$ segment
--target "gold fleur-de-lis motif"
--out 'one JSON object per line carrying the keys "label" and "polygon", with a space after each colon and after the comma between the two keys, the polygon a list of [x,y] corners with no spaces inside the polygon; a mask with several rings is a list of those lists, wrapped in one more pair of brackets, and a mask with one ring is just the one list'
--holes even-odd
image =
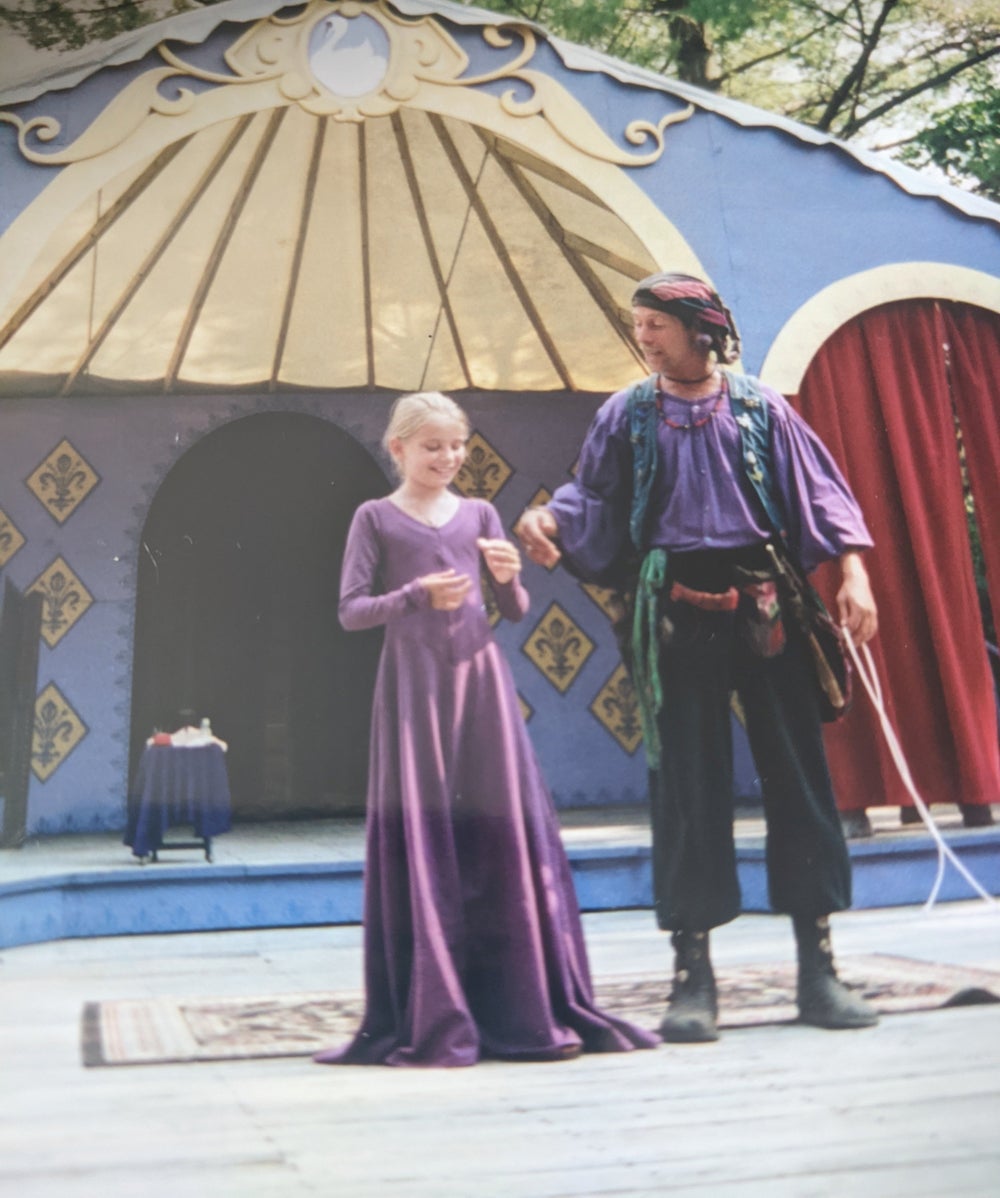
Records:
{"label": "gold fleur-de-lis motif", "polygon": [[6,514],[0,509],[0,567],[4,566],[25,543],[24,537]]}
{"label": "gold fleur-de-lis motif", "polygon": [[590,583],[581,583],[581,588],[588,596],[605,614],[610,619],[614,618],[616,614],[615,600],[617,595],[613,590]]}
{"label": "gold fleur-de-lis motif", "polygon": [[524,646],[524,651],[537,667],[560,692],[565,692],[572,683],[594,648],[593,642],[562,608],[558,603],[552,603]]}
{"label": "gold fleur-de-lis motif", "polygon": [[61,556],[56,558],[27,590],[41,594],[43,601],[41,635],[50,648],[54,647],[91,606],[93,599],[88,590]]}
{"label": "gold fleur-de-lis motif", "polygon": [[511,476],[512,469],[496,450],[477,432],[472,434],[467,443],[465,461],[455,481],[456,488],[467,497],[492,500]]}
{"label": "gold fleur-de-lis motif", "polygon": [[63,439],[27,479],[27,486],[57,522],[63,523],[100,481],[98,475],[67,439]]}
{"label": "gold fleur-de-lis motif", "polygon": [[54,684],[50,682],[36,698],[32,751],[32,771],[41,782],[46,781],[87,733],[85,725]]}
{"label": "gold fleur-de-lis motif", "polygon": [[641,741],[641,727],[636,692],[624,667],[620,664],[597,695],[590,707],[591,712],[623,748],[630,754],[634,753]]}
{"label": "gold fleur-de-lis motif", "polygon": [[573,670],[569,658],[578,655],[582,644],[581,638],[573,632],[571,625],[554,616],[549,622],[546,633],[538,638],[538,644],[550,659],[549,671],[557,677],[562,679]]}

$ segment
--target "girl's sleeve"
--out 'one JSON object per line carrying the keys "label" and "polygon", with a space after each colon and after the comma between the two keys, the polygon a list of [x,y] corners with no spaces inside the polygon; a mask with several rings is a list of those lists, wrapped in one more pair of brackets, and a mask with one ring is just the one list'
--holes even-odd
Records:
{"label": "girl's sleeve", "polygon": [[770,392],[773,421],[774,471],[777,486],[786,515],[791,546],[806,572],[811,572],[820,562],[837,557],[850,550],[867,550],[874,543],[857,501],[829,450],[811,427],[783,398]]}
{"label": "girl's sleeve", "polygon": [[349,631],[359,631],[386,624],[399,617],[429,604],[429,594],[416,579],[393,591],[377,594],[380,557],[380,541],[375,512],[365,504],[355,513],[347,538],[341,573],[340,599],[338,613],[342,626]]}
{"label": "girl's sleeve", "polygon": [[[530,598],[518,575],[506,583],[499,583],[486,567],[486,572],[496,600],[497,606],[503,617],[513,622],[519,622],[526,614],[529,608]],[[483,535],[491,539],[509,539],[503,528],[497,510],[491,504],[484,504],[484,524]]]}
{"label": "girl's sleeve", "polygon": [[595,415],[582,446],[573,480],[557,489],[547,507],[558,523],[557,540],[562,552],[562,564],[573,574],[587,581],[610,583],[615,581],[622,558],[630,549],[629,526],[632,486],[632,456],[625,419],[627,393],[618,393],[605,403]]}

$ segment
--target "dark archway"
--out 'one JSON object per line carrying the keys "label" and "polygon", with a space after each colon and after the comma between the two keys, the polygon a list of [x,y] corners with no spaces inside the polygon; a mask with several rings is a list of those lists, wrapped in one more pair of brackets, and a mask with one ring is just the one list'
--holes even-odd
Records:
{"label": "dark archway", "polygon": [[342,632],[337,617],[340,564],[349,521],[360,502],[388,491],[386,479],[370,455],[339,427],[313,416],[288,413],[264,413],[241,418],[207,435],[173,467],[151,505],[140,547],[133,675],[132,773],[144,740],[154,728],[172,729],[186,706],[211,719],[214,732],[227,742],[235,819],[273,819],[355,813],[363,808],[371,699],[380,635]]}

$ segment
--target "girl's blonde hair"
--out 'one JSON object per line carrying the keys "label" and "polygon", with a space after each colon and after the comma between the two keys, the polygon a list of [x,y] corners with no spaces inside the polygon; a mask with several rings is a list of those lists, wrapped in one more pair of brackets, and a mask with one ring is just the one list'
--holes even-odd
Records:
{"label": "girl's blonde hair", "polygon": [[388,424],[382,442],[384,448],[391,457],[390,443],[394,440],[406,441],[416,433],[420,427],[432,420],[454,423],[462,427],[467,437],[470,430],[468,418],[462,408],[451,398],[439,392],[418,392],[399,397],[392,406]]}

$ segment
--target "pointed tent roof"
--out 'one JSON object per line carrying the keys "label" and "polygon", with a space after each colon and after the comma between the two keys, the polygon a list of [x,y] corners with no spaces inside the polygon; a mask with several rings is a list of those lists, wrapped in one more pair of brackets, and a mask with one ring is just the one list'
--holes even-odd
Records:
{"label": "pointed tent roof", "polygon": [[[12,394],[223,388],[347,388],[601,391],[642,368],[630,335],[629,299],[636,281],[656,268],[659,250],[694,270],[699,265],[667,220],[614,163],[637,158],[612,143],[580,104],[544,75],[537,85],[557,97],[572,136],[561,140],[541,113],[512,115],[496,95],[470,85],[469,58],[440,21],[399,19],[395,4],[335,5],[316,0],[290,17],[264,18],[227,37],[224,69],[190,62],[162,44],[178,27],[163,21],[110,55],[134,57],[154,44],[161,54],[140,72],[117,80],[113,97],[70,145],[33,147],[31,116],[19,126],[21,153],[32,163],[62,167],[3,239],[10,283],[0,285],[0,388]],[[507,79],[538,47],[535,37],[522,36],[491,70],[473,71],[473,84]],[[278,7],[242,0],[241,15]],[[201,21],[187,35],[204,35],[214,23]],[[177,81],[169,98],[161,88],[167,78]],[[588,181],[574,168],[586,158]]]}

